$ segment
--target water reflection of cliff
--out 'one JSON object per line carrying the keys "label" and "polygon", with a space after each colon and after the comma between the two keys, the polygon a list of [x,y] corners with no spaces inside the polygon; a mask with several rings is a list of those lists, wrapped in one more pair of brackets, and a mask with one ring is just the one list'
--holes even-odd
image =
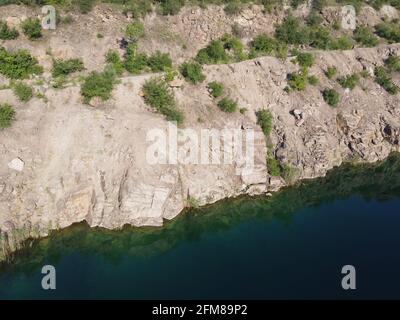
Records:
{"label": "water reflection of cliff", "polygon": [[46,263],[54,263],[63,255],[73,252],[100,255],[112,262],[117,263],[120,259],[129,255],[144,256],[164,252],[185,241],[196,241],[206,233],[214,233],[222,231],[242,222],[252,219],[261,219],[265,221],[273,219],[279,219],[289,224],[293,215],[301,208],[318,205],[353,195],[358,195],[366,199],[384,200],[400,196],[400,155],[393,155],[384,162],[373,165],[345,165],[332,171],[324,178],[304,182],[297,186],[286,189],[271,197],[261,197],[253,198],[243,197],[226,201],[195,210],[187,211],[174,220],[166,223],[163,228],[139,228],[127,227],[122,230],[114,231],[99,229],[90,229],[86,224],[78,224],[64,230],[56,232],[50,237],[28,243],[26,248],[17,253],[13,258],[13,264],[3,266],[3,271],[8,269],[15,271],[31,272]]}

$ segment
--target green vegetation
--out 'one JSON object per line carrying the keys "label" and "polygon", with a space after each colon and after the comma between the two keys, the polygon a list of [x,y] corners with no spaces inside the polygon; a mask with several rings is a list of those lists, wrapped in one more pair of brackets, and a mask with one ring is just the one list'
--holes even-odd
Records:
{"label": "green vegetation", "polygon": [[289,15],[284,20],[281,24],[276,27],[275,32],[275,37],[280,41],[289,44],[293,44],[297,45],[304,44],[308,43],[308,35],[309,33],[307,27],[302,26],[300,22],[295,16]]}
{"label": "green vegetation", "polygon": [[5,21],[1,21],[0,19],[0,39],[3,40],[9,40],[16,39],[19,35],[18,31],[14,28],[10,29]]}
{"label": "green vegetation", "polygon": [[144,36],[145,32],[144,25],[139,21],[135,21],[131,23],[126,27],[126,29],[125,34],[128,39],[133,42],[135,42],[139,40],[140,38]]}
{"label": "green vegetation", "polygon": [[264,33],[256,36],[253,40],[251,44],[252,49],[256,52],[258,53],[267,54],[271,54],[276,50],[277,44],[278,43],[276,39],[270,37],[266,34]]}
{"label": "green vegetation", "polygon": [[366,47],[373,47],[379,44],[379,39],[375,36],[370,28],[362,26],[358,26],[355,30],[353,34],[354,39],[359,43]]}
{"label": "green vegetation", "polygon": [[158,112],[164,115],[168,121],[175,121],[178,123],[182,123],[184,118],[182,112],[176,108],[176,103],[174,97],[169,88],[168,84],[163,79],[159,78],[154,78],[149,80],[145,83],[143,87],[144,99],[146,103],[152,107]]}
{"label": "green vegetation", "polygon": [[147,59],[147,64],[151,71],[156,72],[164,71],[167,68],[171,68],[172,66],[172,60],[169,55],[170,54],[164,53],[162,53],[158,51],[153,55],[151,56]]}
{"label": "green vegetation", "polygon": [[398,88],[393,82],[390,74],[387,69],[381,66],[375,68],[374,72],[375,76],[375,81],[381,86],[390,94],[394,95],[398,92]]}
{"label": "green vegetation", "polygon": [[226,52],[222,41],[220,40],[213,40],[204,48],[200,50],[199,51],[196,57],[196,59],[199,63],[203,64],[207,64],[226,63],[230,60]]}
{"label": "green vegetation", "polygon": [[35,40],[41,37],[42,37],[42,32],[41,34],[42,27],[39,19],[37,18],[29,18],[22,22],[21,26],[24,33],[30,40]]}
{"label": "green vegetation", "polygon": [[230,1],[225,5],[224,10],[227,15],[235,15],[239,13],[240,13],[241,9],[242,9],[242,5],[240,1],[241,0],[232,0],[234,1]]}
{"label": "green vegetation", "polygon": [[278,160],[273,157],[272,155],[268,155],[267,158],[266,163],[267,161],[267,169],[270,175],[273,176],[280,176],[281,172],[280,164]]}
{"label": "green vegetation", "polygon": [[237,102],[228,97],[224,97],[217,104],[219,108],[223,111],[228,113],[232,113],[236,111],[237,107]]}
{"label": "green vegetation", "polygon": [[81,87],[81,94],[84,98],[84,103],[89,103],[93,97],[100,97],[103,101],[107,100],[111,97],[111,93],[116,80],[115,78],[116,76],[115,71],[111,68],[107,68],[102,72],[91,72],[84,80],[84,82]]}
{"label": "green vegetation", "polygon": [[273,119],[271,112],[268,110],[261,110],[256,113],[257,119],[257,124],[260,125],[261,129],[262,129],[265,136],[268,137],[270,135],[273,125],[272,123]]}
{"label": "green vegetation", "polygon": [[315,76],[313,75],[308,77],[308,82],[309,84],[314,86],[318,84],[318,78]]}
{"label": "green vegetation", "polygon": [[332,79],[337,73],[337,71],[336,67],[332,66],[333,67],[328,67],[326,71],[325,70],[325,75],[326,75],[328,79]]}
{"label": "green vegetation", "polygon": [[32,98],[33,94],[33,89],[29,86],[21,82],[17,82],[13,87],[14,92],[19,99],[20,100],[24,102],[26,102],[30,100]]}
{"label": "green vegetation", "polygon": [[160,4],[162,14],[167,15],[174,15],[178,13],[179,13],[180,9],[185,5],[185,0],[158,0],[158,1]]}
{"label": "green vegetation", "polygon": [[376,32],[379,36],[386,39],[391,43],[395,43],[400,42],[400,24],[397,22],[382,22],[375,26]]}
{"label": "green vegetation", "polygon": [[306,68],[310,67],[312,66],[314,62],[314,58],[312,54],[308,53],[299,53],[296,58],[296,60],[301,67]]}
{"label": "green vegetation", "polygon": [[106,55],[106,62],[111,65],[117,75],[120,76],[123,74],[124,69],[124,65],[117,51],[113,50],[109,50]]}
{"label": "green vegetation", "polygon": [[84,65],[81,59],[70,59],[66,60],[58,59],[53,61],[53,65],[52,72],[53,77],[64,76],[66,76],[72,73],[84,70]]}
{"label": "green vegetation", "polygon": [[324,99],[326,103],[333,107],[336,107],[339,101],[339,94],[333,89],[324,89],[322,93]]}
{"label": "green vegetation", "polygon": [[[89,13],[92,9],[96,1],[97,0],[74,0],[75,2],[78,6],[79,10],[81,13],[85,14]],[[64,0],[60,0],[62,1]]]}
{"label": "green vegetation", "polygon": [[7,104],[0,104],[0,127],[1,129],[12,126],[11,125],[11,123],[14,117],[15,113],[11,105]]}
{"label": "green vegetation", "polygon": [[0,46],[0,73],[9,78],[14,79],[24,79],[28,78],[31,74],[39,74],[43,72],[42,67],[38,63],[37,59],[31,56],[28,51],[24,50],[20,50],[13,52],[9,52],[4,48]]}
{"label": "green vegetation", "polygon": [[400,57],[391,55],[384,61],[388,69],[393,72],[393,71],[398,72],[400,71]]}
{"label": "green vegetation", "polygon": [[308,71],[305,67],[298,72],[288,74],[287,79],[288,79],[288,83],[291,89],[299,91],[305,90],[308,79]]}
{"label": "green vegetation", "polygon": [[289,166],[288,164],[284,164],[281,168],[281,174],[283,178],[287,183],[291,183],[294,181],[296,174],[297,170],[293,167]]}
{"label": "green vegetation", "polygon": [[180,71],[182,75],[186,80],[191,82],[194,84],[204,81],[205,77],[205,76],[202,72],[202,66],[198,63],[194,62],[190,63],[191,62],[185,62],[187,63],[183,63],[180,67]]}
{"label": "green vegetation", "polygon": [[[137,47],[136,43],[132,43],[127,46],[125,57],[123,64],[126,70],[134,74],[139,74],[144,70],[149,69],[154,72],[159,72],[172,67],[172,61],[168,53],[162,53],[158,51],[153,55],[148,57],[145,53],[136,53]],[[113,57],[109,57],[117,61],[117,57],[113,53]],[[119,62],[117,62],[118,67]]]}
{"label": "green vegetation", "polygon": [[208,88],[211,95],[215,98],[217,98],[221,96],[224,90],[224,88],[223,84],[219,82],[213,81],[208,84]]}
{"label": "green vegetation", "polygon": [[356,74],[351,74],[353,75],[348,75],[337,79],[338,83],[344,88],[354,89],[358,83],[359,81],[359,76]]}

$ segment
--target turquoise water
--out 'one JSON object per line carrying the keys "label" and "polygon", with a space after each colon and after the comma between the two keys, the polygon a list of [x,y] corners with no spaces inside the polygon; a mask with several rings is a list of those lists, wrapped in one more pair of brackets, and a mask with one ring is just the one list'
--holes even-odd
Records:
{"label": "turquoise water", "polygon": [[[15,256],[13,264],[3,266],[0,272],[0,299],[29,298],[133,298],[137,299],[240,298],[282,298],[286,299],[299,298],[400,298],[400,176],[400,159],[394,156],[386,162],[375,166],[352,167],[348,166],[333,171],[327,178],[309,182],[286,190],[270,198],[242,198],[187,212],[164,227],[143,229],[127,228],[118,232],[91,230],[82,224],[54,234],[49,238],[35,242]],[[46,264],[55,265],[57,272],[57,289],[52,291],[41,290],[41,267]],[[341,288],[341,267],[348,264],[355,265],[357,290],[346,291]]]}

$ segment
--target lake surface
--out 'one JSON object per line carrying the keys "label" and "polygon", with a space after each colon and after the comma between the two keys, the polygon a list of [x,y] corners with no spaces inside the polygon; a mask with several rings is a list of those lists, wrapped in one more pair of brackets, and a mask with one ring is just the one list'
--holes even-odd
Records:
{"label": "lake surface", "polygon": [[[12,264],[0,268],[0,299],[33,298],[132,298],[136,299],[211,298],[291,299],[328,298],[356,299],[361,298],[400,298],[400,157],[394,156],[385,162],[371,166],[344,166],[329,173],[327,178],[307,182],[280,192],[269,198],[241,198],[222,202],[200,209],[186,212],[162,228],[126,228],[120,231],[91,230],[83,223],[53,234],[50,238],[34,242],[15,256]],[[47,264],[55,266],[57,274],[57,290],[44,291],[41,287],[41,267]],[[341,286],[343,265],[353,265],[356,270],[356,290],[343,290]]]}

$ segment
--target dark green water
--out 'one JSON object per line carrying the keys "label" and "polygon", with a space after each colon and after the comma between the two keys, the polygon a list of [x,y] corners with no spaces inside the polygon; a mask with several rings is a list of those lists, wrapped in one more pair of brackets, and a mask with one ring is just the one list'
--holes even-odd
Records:
{"label": "dark green water", "polygon": [[[0,268],[0,298],[151,298],[155,299],[174,298],[334,298],[400,298],[400,156],[393,156],[383,163],[372,166],[345,166],[331,172],[326,178],[308,182],[285,190],[270,198],[242,198],[219,203],[202,209],[187,212],[162,228],[137,229],[127,228],[118,232],[91,230],[82,224],[57,233],[46,239],[33,242],[30,247],[16,255],[12,264]],[[55,265],[57,272],[57,289],[53,291],[41,290],[41,267],[46,264]],[[341,267],[348,264],[354,265],[357,272],[357,290],[346,291],[341,288]]]}

